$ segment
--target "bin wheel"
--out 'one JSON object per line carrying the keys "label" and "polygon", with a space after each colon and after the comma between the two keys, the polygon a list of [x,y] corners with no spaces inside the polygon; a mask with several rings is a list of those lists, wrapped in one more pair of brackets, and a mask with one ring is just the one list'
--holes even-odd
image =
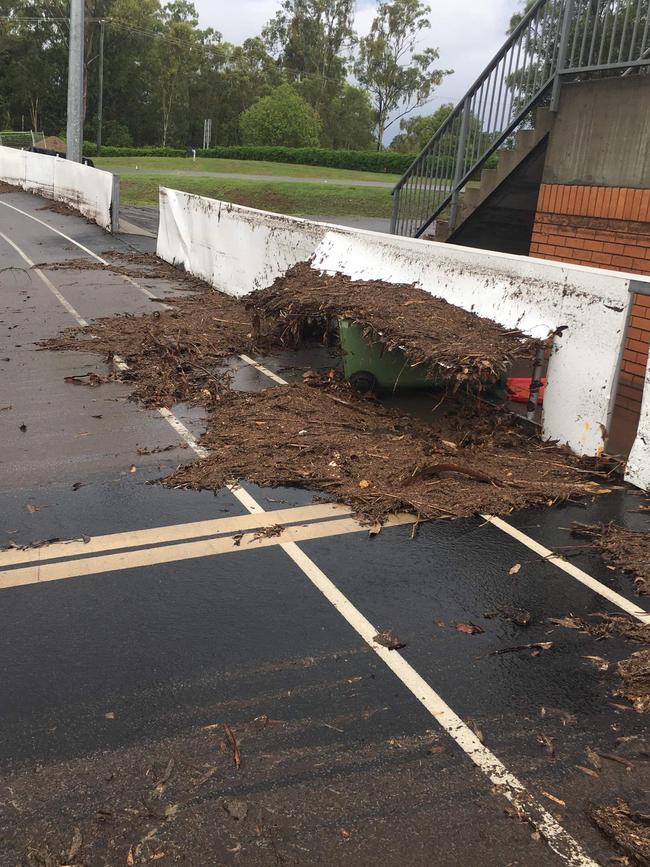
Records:
{"label": "bin wheel", "polygon": [[349,382],[356,391],[362,394],[373,392],[377,390],[378,384],[376,377],[370,371],[357,371],[349,376]]}

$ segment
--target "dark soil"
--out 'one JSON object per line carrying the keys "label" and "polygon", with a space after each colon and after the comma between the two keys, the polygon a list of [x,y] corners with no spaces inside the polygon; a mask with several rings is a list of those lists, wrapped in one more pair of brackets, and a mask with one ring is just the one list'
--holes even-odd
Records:
{"label": "dark soil", "polygon": [[20,188],[17,186],[11,185],[5,182],[0,181],[0,194],[14,192],[19,191]]}
{"label": "dark soil", "polygon": [[297,347],[316,330],[328,341],[336,327],[337,317],[349,319],[360,325],[370,342],[380,341],[389,349],[400,348],[412,366],[425,365],[429,377],[444,377],[455,383],[466,383],[476,386],[497,381],[515,357],[532,357],[534,342],[517,331],[508,331],[496,323],[466,311],[411,285],[399,285],[378,281],[354,281],[341,274],[329,276],[312,269],[307,262],[295,266],[266,289],[261,289],[247,297],[246,305],[255,318],[256,335],[290,347]]}
{"label": "dark soil", "polygon": [[582,524],[575,521],[572,525],[572,534],[591,539],[601,553],[606,562],[624,571],[633,577],[636,591],[639,595],[650,595],[650,533],[631,530],[613,522],[605,524]]}
{"label": "dark soil", "polygon": [[628,855],[633,858],[636,863],[648,867],[650,863],[650,815],[633,810],[629,805],[620,800],[615,806],[592,806],[587,811],[590,818],[603,833],[610,838]]}

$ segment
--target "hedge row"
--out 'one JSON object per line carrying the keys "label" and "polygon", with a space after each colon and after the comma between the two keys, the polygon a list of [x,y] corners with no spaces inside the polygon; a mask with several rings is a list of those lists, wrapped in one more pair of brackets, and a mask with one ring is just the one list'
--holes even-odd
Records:
{"label": "hedge row", "polygon": [[371,151],[339,150],[320,148],[303,148],[242,146],[217,147],[197,152],[201,156],[300,164],[354,170],[402,174],[413,160],[412,156],[389,151]]}
{"label": "hedge row", "polygon": [[[118,147],[102,145],[102,156],[109,157],[151,156],[154,157],[182,157],[186,155],[186,150],[181,148],[161,147],[155,147],[151,146],[143,147]],[[97,148],[95,143],[91,142],[84,142],[83,151],[84,156],[93,157],[97,156]]]}
{"label": "hedge row", "polygon": [[[405,171],[413,160],[413,156],[389,151],[375,152],[313,148],[265,147],[257,146],[222,146],[203,150],[197,150],[197,156],[212,158],[224,158],[275,162],[330,167],[343,169],[401,174]],[[102,155],[108,157],[154,156],[173,157],[186,156],[186,149],[153,147],[128,148],[103,146]],[[87,142],[84,146],[84,154],[91,157],[96,155],[96,145]]]}

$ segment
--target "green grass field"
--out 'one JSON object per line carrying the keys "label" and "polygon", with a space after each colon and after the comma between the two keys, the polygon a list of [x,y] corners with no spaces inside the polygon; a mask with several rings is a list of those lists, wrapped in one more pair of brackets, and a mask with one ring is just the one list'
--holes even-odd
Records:
{"label": "green grass field", "polygon": [[134,172],[138,169],[158,169],[162,173],[172,171],[214,172],[293,177],[374,181],[394,183],[399,179],[399,175],[391,174],[339,169],[317,166],[300,165],[263,161],[208,158],[199,158],[195,161],[189,158],[159,157],[107,157],[103,158],[93,158],[96,166],[120,174]]}
{"label": "green grass field", "polygon": [[121,199],[125,204],[158,206],[158,187],[163,186],[260,209],[298,216],[315,215],[333,216],[390,217],[392,202],[390,189],[380,188],[338,185],[330,187],[308,183],[235,180],[231,181],[206,177],[193,177],[161,174],[124,174],[121,181]]}

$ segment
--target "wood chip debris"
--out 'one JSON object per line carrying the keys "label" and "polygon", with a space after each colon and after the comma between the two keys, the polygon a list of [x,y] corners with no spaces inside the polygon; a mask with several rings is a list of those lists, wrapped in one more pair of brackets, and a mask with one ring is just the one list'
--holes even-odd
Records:
{"label": "wood chip debris", "polygon": [[399,650],[407,646],[405,642],[401,641],[393,632],[391,629],[384,629],[374,636],[373,641],[378,644],[390,650]]}
{"label": "wood chip debris", "polygon": [[636,810],[623,800],[619,800],[615,805],[590,805],[586,811],[589,817],[605,836],[614,841],[617,846],[639,864],[649,867],[650,863],[650,815]]}
{"label": "wood chip debris", "polygon": [[574,535],[590,539],[600,552],[605,562],[622,570],[632,577],[635,590],[639,595],[650,595],[650,530],[639,531],[626,528],[615,522],[592,524],[572,522],[572,531]]}
{"label": "wood chip debris", "polygon": [[359,324],[368,342],[379,343],[388,350],[399,349],[412,367],[422,365],[430,377],[443,377],[456,383],[468,383],[478,387],[487,382],[495,382],[508,368],[514,358],[525,356],[532,358],[535,342],[518,331],[508,330],[494,322],[435,297],[413,285],[354,280],[341,274],[324,274],[304,262],[294,266],[267,288],[256,291],[246,298],[246,306],[253,316],[256,337],[260,340],[268,339],[286,346],[296,347],[317,336],[327,344],[335,334],[338,317]]}
{"label": "wood chip debris", "polygon": [[[646,644],[645,648],[635,651],[629,657],[618,662],[615,667],[621,683],[613,694],[628,700],[636,712],[644,713],[650,710],[650,626],[625,615],[611,615],[598,613],[591,615],[590,620],[570,616],[563,618],[549,619],[552,624],[586,633],[601,641],[614,636],[622,637],[635,642]],[[591,656],[586,658],[598,665],[599,669],[604,672],[608,669],[607,661],[600,657]]]}
{"label": "wood chip debris", "polygon": [[[195,294],[165,298],[167,309],[143,315],[121,315],[99,320],[42,343],[44,348],[83,351],[123,357],[129,368],[99,379],[118,377],[132,387],[134,396],[149,406],[166,407],[182,402],[207,408],[207,430],[201,441],[209,457],[181,467],[166,480],[170,486],[217,490],[233,480],[310,488],[347,505],[371,527],[383,523],[388,515],[406,510],[423,520],[488,513],[497,515],[528,506],[540,506],[599,492],[589,474],[598,467],[538,440],[501,410],[469,398],[466,386],[481,384],[501,375],[514,355],[531,348],[522,336],[408,286],[370,284],[332,278],[332,304],[366,298],[366,309],[355,308],[387,343],[398,341],[413,361],[427,359],[445,367],[455,385],[442,393],[443,408],[430,422],[362,398],[331,372],[313,375],[298,385],[274,387],[258,394],[233,391],[228,359],[255,352],[260,314],[275,316],[270,298],[280,292],[277,284],[271,293],[242,301],[218,292],[151,256],[121,253],[106,266],[84,260],[58,263],[47,267],[98,269],[165,279]],[[301,280],[305,294],[322,300],[327,281],[306,265],[289,275],[294,289]],[[264,334],[268,352],[282,347],[282,335]],[[94,373],[72,380],[76,384],[99,384]],[[410,300],[427,302],[402,308],[401,302]],[[464,387],[452,394],[459,381]]]}
{"label": "wood chip debris", "polygon": [[224,721],[223,726],[232,750],[234,764],[237,769],[239,769],[241,765],[241,756],[239,746],[235,735],[232,729],[228,723]]}

